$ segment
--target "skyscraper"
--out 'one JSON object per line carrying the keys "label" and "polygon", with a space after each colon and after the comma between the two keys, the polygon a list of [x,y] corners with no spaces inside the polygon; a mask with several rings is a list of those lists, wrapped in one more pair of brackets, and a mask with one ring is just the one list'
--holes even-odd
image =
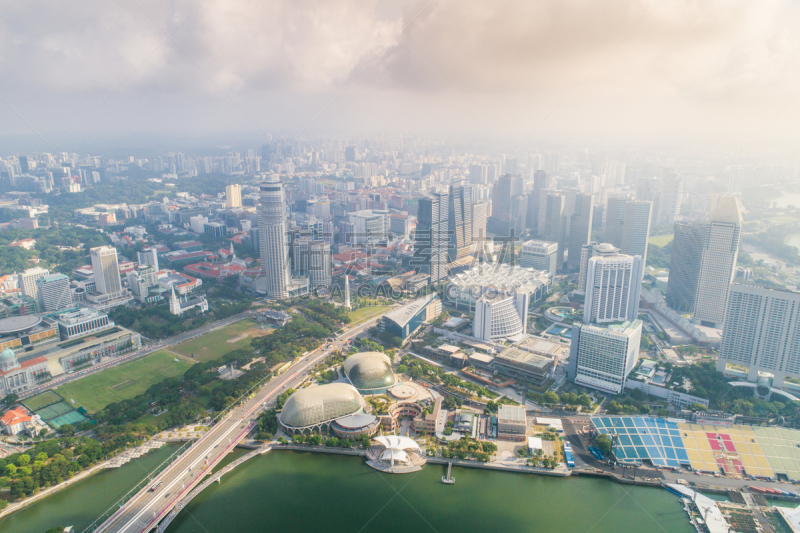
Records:
{"label": "skyscraper", "polygon": [[652,203],[648,201],[631,200],[627,202],[625,209],[625,216],[623,225],[621,253],[634,256],[636,255],[641,256],[644,263],[646,264],[647,248],[650,226]]}
{"label": "skyscraper", "polygon": [[547,271],[553,277],[557,274],[557,254],[558,244],[554,242],[550,242],[537,240],[530,240],[522,244],[519,263],[524,268],[532,268],[539,270]]}
{"label": "skyscraper", "polygon": [[556,192],[548,192],[546,196],[545,209],[545,215],[543,227],[543,232],[544,240],[555,242],[559,242],[561,235],[562,218],[564,206],[564,196]]}
{"label": "skyscraper", "polygon": [[242,206],[241,197],[241,185],[237,184],[226,185],[226,208],[234,208]]}
{"label": "skyscraper", "polygon": [[591,231],[593,212],[593,195],[586,193],[578,193],[576,196],[575,211],[571,218],[568,255],[567,262],[569,271],[579,271],[580,267],[581,251],[582,247],[590,242],[591,235]]}
{"label": "skyscraper", "polygon": [[421,272],[430,274],[430,283],[436,283],[446,278],[448,271],[448,248],[449,240],[447,232],[448,222],[448,209],[449,199],[447,194],[432,193],[420,199],[418,206],[418,220],[415,239],[415,248],[414,253],[416,264]]}
{"label": "skyscraper", "polygon": [[472,188],[463,181],[450,185],[448,212],[448,232],[449,236],[448,257],[449,263],[470,254],[471,250],[473,230],[472,226],[473,222],[471,201],[472,197]]}
{"label": "skyscraper", "polygon": [[258,212],[261,267],[261,272],[265,279],[266,298],[275,299],[287,298],[289,294],[289,256],[288,235],[286,229],[286,207],[284,191],[281,182],[276,178],[272,178],[260,185],[260,203]]}
{"label": "skyscraper", "polygon": [[706,228],[703,251],[698,282],[697,295],[694,308],[694,320],[703,324],[721,328],[727,304],[727,297],[730,284],[733,280],[739,249],[742,223],[741,204],[736,197],[724,196],[719,201]]}
{"label": "skyscraper", "polygon": [[507,174],[500,177],[497,182],[496,189],[497,198],[496,199],[496,212],[493,208],[493,216],[506,221],[510,220],[511,206],[511,201],[512,197],[523,193],[523,182],[521,177],[517,176],[512,176]]}
{"label": "skyscraper", "polygon": [[110,246],[101,246],[90,249],[90,253],[97,292],[108,296],[108,299],[114,299],[122,296],[124,292],[122,288],[116,249]]}
{"label": "skyscraper", "polygon": [[639,304],[644,268],[644,262],[640,256],[632,256],[614,253],[607,255],[596,255],[589,259],[586,280],[586,290],[583,323],[600,323],[627,320],[636,320],[638,316]]}
{"label": "skyscraper", "polygon": [[38,289],[37,280],[51,273],[49,270],[38,267],[34,267],[24,271],[23,273],[19,274],[19,281],[18,283],[24,295],[38,300]]}
{"label": "skyscraper", "polygon": [[666,176],[661,181],[658,203],[658,217],[656,221],[656,225],[663,226],[672,226],[680,212],[682,203],[683,187],[684,183],[682,177],[677,175],[674,171],[668,171]]}
{"label": "skyscraper", "polygon": [[538,170],[534,173],[533,180],[533,190],[529,196],[528,215],[528,226],[532,231],[533,236],[539,234],[540,207],[542,204],[542,191],[550,190],[550,179],[548,174],[543,170]]}
{"label": "skyscraper", "polygon": [[687,222],[675,222],[674,227],[674,237],[672,243],[669,277],[666,294],[666,302],[669,307],[681,313],[693,313],[696,298],[703,252],[706,228],[705,224]]}
{"label": "skyscraper", "polygon": [[309,242],[309,249],[308,272],[310,289],[327,288],[331,286],[331,253],[330,246],[326,241],[318,241]]}
{"label": "skyscraper", "polygon": [[626,205],[629,200],[628,196],[618,195],[609,196],[607,202],[605,228],[604,241],[618,248],[622,247],[622,236]]}
{"label": "skyscraper", "polygon": [[486,234],[486,225],[488,214],[488,202],[476,202],[471,205],[472,211],[472,226],[473,234],[472,236],[473,240],[481,240],[485,238]]}
{"label": "skyscraper", "polygon": [[[545,238],[547,221],[547,211],[548,195],[552,193],[555,194],[560,194],[560,191],[549,189],[544,189],[540,191],[540,196],[538,210],[537,226],[536,236],[540,238]],[[563,214],[563,205],[561,210]]]}
{"label": "skyscraper", "polygon": [[781,388],[786,377],[800,379],[800,292],[778,291],[757,286],[732,283],[728,294],[724,326],[716,369],[723,372],[728,362],[748,368],[748,382],[759,382],[759,370],[773,374],[772,387]]}
{"label": "skyscraper", "polygon": [[528,200],[526,195],[516,195],[511,198],[511,210],[509,220],[509,228],[513,228],[515,231],[515,235],[520,235],[525,230],[527,221],[527,214]]}

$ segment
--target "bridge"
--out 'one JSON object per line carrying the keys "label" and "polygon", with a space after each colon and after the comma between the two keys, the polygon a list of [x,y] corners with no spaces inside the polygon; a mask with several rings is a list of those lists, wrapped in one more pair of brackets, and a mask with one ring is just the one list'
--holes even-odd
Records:
{"label": "bridge", "polygon": [[87,528],[83,533],[101,532],[106,533],[143,533],[156,529],[161,521],[165,521],[174,510],[176,515],[185,504],[199,492],[192,493],[204,483],[209,472],[256,427],[258,415],[270,405],[279,394],[301,383],[315,364],[333,351],[338,350],[349,340],[374,325],[374,319],[369,321],[341,335],[332,342],[317,349],[298,359],[286,374],[275,377],[257,386],[253,392],[241,402],[236,404],[204,435],[188,447],[156,476],[100,523],[103,517]]}

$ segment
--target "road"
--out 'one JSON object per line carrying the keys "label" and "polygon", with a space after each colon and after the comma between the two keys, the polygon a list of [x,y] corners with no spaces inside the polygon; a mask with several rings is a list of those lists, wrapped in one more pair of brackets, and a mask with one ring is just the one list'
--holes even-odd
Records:
{"label": "road", "polygon": [[179,334],[154,344],[149,345],[131,353],[85,369],[77,372],[66,374],[54,379],[42,386],[20,395],[21,399],[38,394],[44,391],[76,380],[86,376],[129,361],[140,358],[165,348],[173,346],[220,328],[245,319],[259,312],[254,310],[211,323],[191,331]]}
{"label": "road", "polygon": [[333,342],[324,345],[297,360],[287,373],[272,379],[252,397],[230,411],[202,437],[102,525],[97,531],[113,533],[139,533],[151,530],[169,511],[176,502],[195,487],[231,449],[255,427],[257,417],[280,393],[301,383],[316,363],[333,351],[340,349],[346,342],[375,324],[375,320],[370,320],[338,336]]}

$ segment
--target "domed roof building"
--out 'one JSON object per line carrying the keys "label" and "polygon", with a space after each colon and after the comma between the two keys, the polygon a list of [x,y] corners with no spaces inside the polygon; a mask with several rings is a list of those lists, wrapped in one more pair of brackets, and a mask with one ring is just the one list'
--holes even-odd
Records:
{"label": "domed roof building", "polygon": [[14,350],[10,348],[5,348],[0,354],[0,371],[7,372],[15,368],[21,367],[16,357]]}
{"label": "domed roof building", "polygon": [[354,387],[362,394],[382,394],[397,383],[396,378],[391,369],[391,360],[385,354],[378,352],[359,352],[348,357],[343,364],[345,374]]}
{"label": "domed roof building", "polygon": [[327,429],[332,421],[363,411],[364,402],[360,394],[353,386],[343,383],[333,383],[324,385],[302,389],[289,396],[279,416],[280,423],[288,433],[309,433],[313,430]]}

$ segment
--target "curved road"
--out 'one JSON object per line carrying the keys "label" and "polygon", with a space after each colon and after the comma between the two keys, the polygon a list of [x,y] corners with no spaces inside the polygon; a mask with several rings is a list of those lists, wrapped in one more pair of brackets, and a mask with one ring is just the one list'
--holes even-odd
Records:
{"label": "curved road", "polygon": [[374,325],[375,320],[370,320],[336,338],[333,342],[324,345],[297,360],[287,373],[273,378],[249,399],[234,408],[141,491],[100,526],[97,531],[119,533],[139,533],[152,530],[169,511],[177,501],[195,487],[231,449],[255,427],[257,416],[268,406],[267,402],[286,390],[301,383],[316,363],[331,352],[341,348],[347,341]]}

